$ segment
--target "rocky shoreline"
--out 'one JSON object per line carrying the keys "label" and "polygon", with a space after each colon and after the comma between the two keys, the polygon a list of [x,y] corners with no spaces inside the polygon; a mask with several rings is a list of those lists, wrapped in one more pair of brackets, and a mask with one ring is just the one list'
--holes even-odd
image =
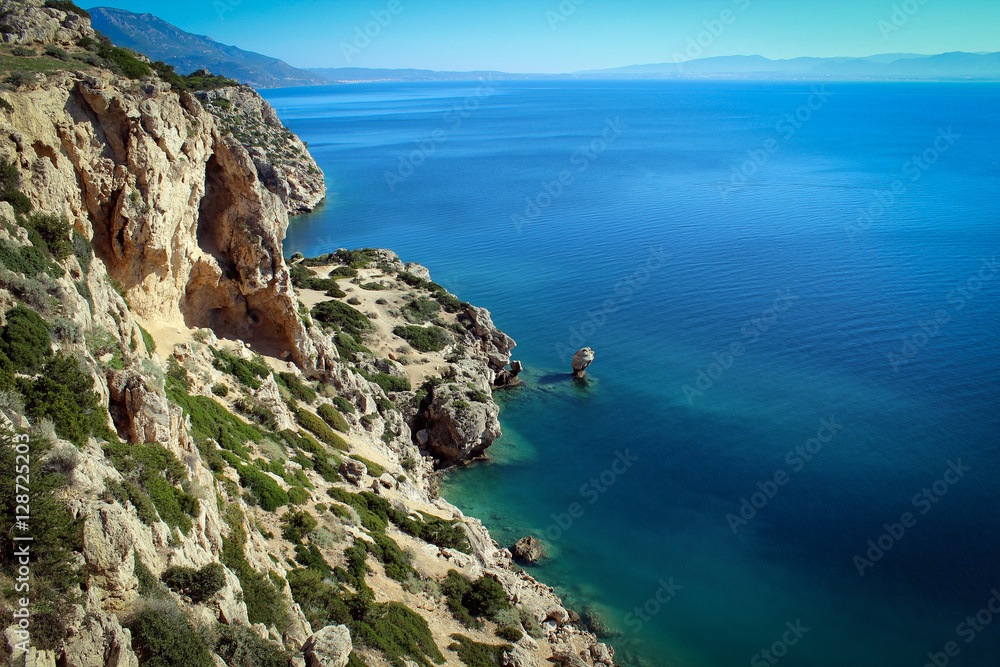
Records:
{"label": "rocky shoreline", "polygon": [[[0,201],[0,307],[10,380],[1,392],[0,413],[39,447],[40,474],[51,476],[51,508],[73,532],[43,555],[29,605],[38,629],[25,640],[13,616],[16,600],[0,596],[6,632],[0,655],[5,664],[131,667],[151,661],[199,666],[465,664],[470,651],[491,653],[499,666],[528,667],[550,660],[571,665],[614,665],[613,652],[575,622],[553,590],[515,567],[511,552],[496,543],[481,522],[436,496],[435,471],[480,457],[501,432],[493,390],[514,384],[521,366],[509,356],[516,343],[494,325],[488,311],[460,301],[431,281],[428,271],[383,249],[343,250],[321,259],[286,261],[281,250],[289,215],[311,209],[325,196],[321,174],[305,147],[251,89],[176,90],[136,56],[102,43],[82,13],[36,0],[4,2],[3,55],[32,52],[47,68],[0,92],[0,154],[4,181]],[[57,411],[61,403],[33,399],[37,392],[59,392],[44,378],[56,372],[71,376],[80,390],[61,397],[79,407]],[[8,342],[24,326],[35,327],[33,360]],[[57,552],[64,575],[41,575]]]}

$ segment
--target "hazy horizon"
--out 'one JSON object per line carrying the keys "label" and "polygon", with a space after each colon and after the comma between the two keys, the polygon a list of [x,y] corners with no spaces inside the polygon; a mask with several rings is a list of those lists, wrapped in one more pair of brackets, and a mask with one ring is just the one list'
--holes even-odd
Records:
{"label": "hazy horizon", "polygon": [[759,55],[775,60],[802,57],[867,57],[889,53],[1000,52],[1000,34],[991,27],[1000,24],[1000,5],[981,0],[934,4],[923,0],[884,3],[859,0],[802,5],[789,0],[699,0],[691,2],[636,0],[623,6],[591,0],[497,0],[458,7],[439,0],[429,0],[410,6],[409,0],[375,0],[369,3],[322,4],[292,0],[277,5],[245,0],[214,0],[209,3],[186,0],[123,0],[95,5],[153,14],[185,31],[210,37],[220,43],[278,58],[300,68],[352,67],[452,71],[492,70],[513,73],[555,74],[721,56]]}

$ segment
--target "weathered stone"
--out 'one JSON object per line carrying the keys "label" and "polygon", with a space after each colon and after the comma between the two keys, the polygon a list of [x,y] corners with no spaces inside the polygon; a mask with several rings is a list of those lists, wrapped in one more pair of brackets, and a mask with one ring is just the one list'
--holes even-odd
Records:
{"label": "weathered stone", "polygon": [[593,362],[595,355],[594,351],[590,347],[585,347],[575,353],[572,360],[573,377],[583,377],[585,374],[585,370]]}
{"label": "weathered stone", "polygon": [[513,550],[513,555],[520,560],[530,563],[538,563],[546,556],[543,543],[537,538],[533,536],[528,536],[518,540],[514,545]]}
{"label": "weathered stone", "polygon": [[343,625],[337,626],[326,626],[308,638],[303,646],[307,667],[346,667],[353,647],[349,629]]}
{"label": "weathered stone", "polygon": [[361,462],[351,458],[343,458],[339,469],[342,476],[348,481],[356,485],[360,485],[364,478],[367,472],[366,466]]}

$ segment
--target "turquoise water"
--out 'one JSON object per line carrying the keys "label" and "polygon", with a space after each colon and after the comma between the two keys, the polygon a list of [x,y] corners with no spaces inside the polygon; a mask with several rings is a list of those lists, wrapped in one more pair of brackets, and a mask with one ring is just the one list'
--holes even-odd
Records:
{"label": "turquoise water", "polygon": [[[462,298],[490,309],[498,326],[518,340],[526,384],[502,396],[503,436],[491,451],[494,460],[450,474],[444,495],[483,520],[502,544],[531,532],[548,538],[554,557],[532,572],[561,591],[575,608],[595,604],[621,633],[613,639],[621,663],[702,667],[784,664],[818,667],[994,664],[1000,657],[1000,628],[988,610],[970,625],[1000,587],[997,509],[1000,269],[990,263],[999,246],[1000,86],[993,84],[846,84],[713,82],[499,82],[492,84],[364,84],[264,92],[283,120],[306,140],[328,179],[330,203],[291,224],[285,249],[315,254],[341,247],[381,246],[429,266],[434,278]],[[586,385],[568,379],[568,354],[586,344],[598,353]]]}

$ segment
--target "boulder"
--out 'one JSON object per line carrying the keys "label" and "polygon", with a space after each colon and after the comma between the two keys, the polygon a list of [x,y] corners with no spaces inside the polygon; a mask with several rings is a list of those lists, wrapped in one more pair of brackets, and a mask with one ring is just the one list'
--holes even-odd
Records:
{"label": "boulder", "polygon": [[537,538],[533,536],[529,536],[520,539],[515,543],[512,550],[515,557],[522,561],[534,564],[542,560],[546,555],[543,543]]}
{"label": "boulder", "polygon": [[308,638],[302,647],[307,667],[346,667],[353,648],[349,629],[343,625],[337,626],[326,626]]}
{"label": "boulder", "polygon": [[576,352],[572,359],[573,376],[579,378],[585,376],[585,369],[593,362],[595,355],[594,351],[590,347],[585,347]]}
{"label": "boulder", "polygon": [[342,460],[340,467],[340,473],[346,480],[356,485],[359,485],[367,472],[366,466],[361,462],[351,458],[346,458]]}

